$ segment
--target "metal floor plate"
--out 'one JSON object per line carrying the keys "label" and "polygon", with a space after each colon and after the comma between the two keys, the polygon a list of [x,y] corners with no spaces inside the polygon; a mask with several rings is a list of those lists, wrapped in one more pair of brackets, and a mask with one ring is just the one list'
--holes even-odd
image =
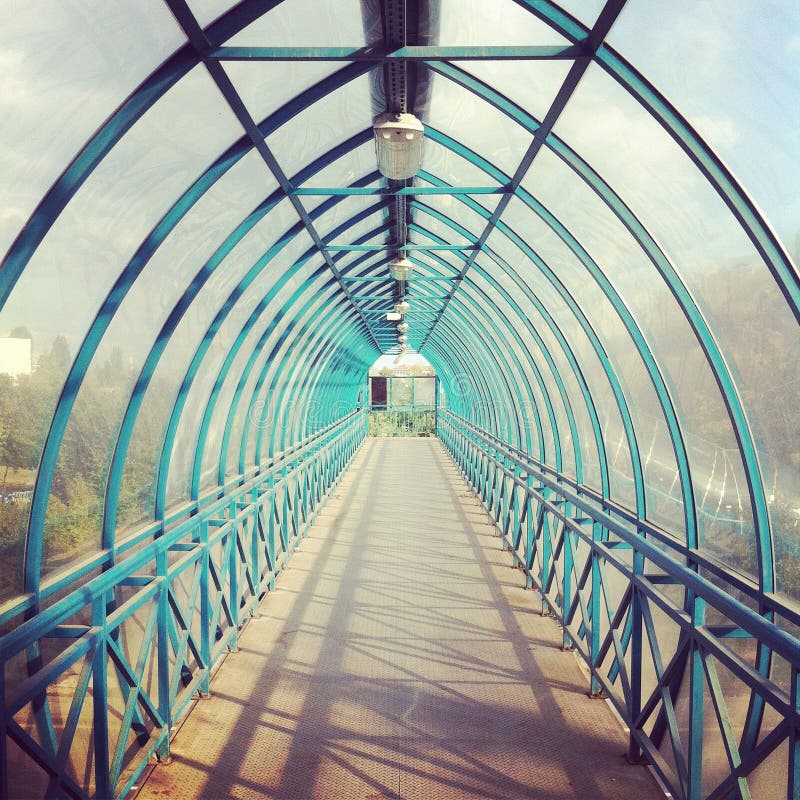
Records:
{"label": "metal floor plate", "polygon": [[139,800],[258,798],[305,800],[425,800],[473,798],[483,800],[648,800],[663,797],[647,770],[625,762],[626,737],[605,703],[586,696],[588,682],[573,655],[560,650],[560,627],[536,613],[535,595],[522,589],[522,581],[445,452],[436,439],[368,439],[306,540],[240,640],[240,650],[227,658],[213,680],[211,697],[198,702],[173,741],[172,764],[153,767],[138,795]]}

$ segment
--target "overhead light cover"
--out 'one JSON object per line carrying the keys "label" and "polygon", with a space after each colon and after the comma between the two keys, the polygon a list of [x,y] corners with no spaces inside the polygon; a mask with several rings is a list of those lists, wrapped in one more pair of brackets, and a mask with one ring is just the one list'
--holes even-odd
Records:
{"label": "overhead light cover", "polygon": [[386,320],[390,322],[400,321],[402,318],[402,314],[398,312],[390,312],[386,314]]}
{"label": "overhead light cover", "polygon": [[403,344],[407,341],[407,337],[405,334],[398,336],[398,342],[402,344]]}
{"label": "overhead light cover", "polygon": [[390,262],[390,272],[393,279],[401,281],[407,281],[412,273],[414,266],[412,262],[406,258],[400,258]]}
{"label": "overhead light cover", "polygon": [[405,322],[401,322],[401,323],[397,325],[397,330],[401,333],[405,333],[407,332],[409,328],[409,324]]}
{"label": "overhead light cover", "polygon": [[409,311],[410,307],[409,303],[404,300],[395,304],[394,309],[395,313],[403,315]]}
{"label": "overhead light cover", "polygon": [[375,118],[373,125],[378,168],[385,177],[395,180],[405,180],[416,175],[421,166],[424,131],[423,124],[411,113],[384,113]]}

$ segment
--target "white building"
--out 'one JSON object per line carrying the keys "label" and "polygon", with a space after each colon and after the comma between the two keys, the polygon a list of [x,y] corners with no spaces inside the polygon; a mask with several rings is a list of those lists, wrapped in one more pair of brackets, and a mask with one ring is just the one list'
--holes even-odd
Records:
{"label": "white building", "polygon": [[22,374],[30,375],[32,371],[32,340],[27,338],[16,338],[0,337],[0,374],[7,374],[15,378]]}

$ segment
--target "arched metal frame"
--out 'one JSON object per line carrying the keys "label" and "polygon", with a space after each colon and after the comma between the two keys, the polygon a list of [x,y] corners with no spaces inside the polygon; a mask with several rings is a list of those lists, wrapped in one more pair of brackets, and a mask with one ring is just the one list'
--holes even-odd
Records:
{"label": "arched metal frame", "polygon": [[[496,107],[533,137],[516,175],[510,176],[445,133],[428,127],[425,135],[486,174],[504,196],[493,213],[476,200],[481,191],[460,191],[427,171],[419,179],[477,213],[487,227],[473,232],[424,202],[425,186],[409,187],[412,232],[447,249],[449,241],[420,224],[427,215],[473,247],[449,249],[464,264],[444,302],[415,284],[411,296],[435,316],[417,344],[437,369],[450,402],[440,435],[498,524],[498,529],[547,606],[565,621],[565,644],[586,645],[593,690],[624,688],[618,706],[632,728],[631,756],[646,754],[668,785],[688,798],[700,797],[704,673],[722,732],[731,724],[707,654],[725,660],[723,624],[707,628],[706,604],[757,644],[749,678],[736,659],[727,663],[751,695],[738,741],[724,733],[731,772],[712,796],[748,796],[747,776],[784,741],[788,741],[787,793],[800,792],[800,644],[780,628],[800,624],[800,613],[775,594],[774,548],[761,465],[745,403],[710,324],[656,239],[602,177],[551,129],[588,63],[598,64],[663,127],[722,199],[765,263],[796,319],[800,321],[800,282],[789,257],[761,214],[720,160],[665,97],[603,40],[625,2],[609,2],[591,30],[547,0],[513,0],[571,43],[573,66],[547,117],[541,121],[449,60],[420,56],[420,63]],[[378,174],[369,172],[307,213],[299,200],[308,179],[370,140],[369,129],[343,142],[288,180],[266,144],[266,137],[295,115],[374,68],[381,59],[353,59],[256,125],[220,67],[224,42],[280,3],[244,0],[202,31],[186,6],[167,0],[190,40],[145,80],[97,132],[47,193],[10,250],[0,271],[0,307],[53,224],[93,171],[140,117],[197,65],[204,63],[246,131],[182,195],[146,237],[100,307],[71,365],[48,429],[34,490],[25,553],[25,596],[2,609],[1,620],[29,619],[2,641],[11,655],[26,648],[30,677],[46,673],[40,643],[78,608],[72,594],[48,608],[49,599],[102,568],[83,602],[105,638],[102,651],[94,634],[69,651],[72,665],[92,649],[96,707],[103,694],[106,650],[114,648],[108,592],[121,596],[149,541],[160,582],[151,584],[140,602],[154,602],[161,682],[158,700],[138,711],[136,696],[144,693],[128,663],[122,667],[133,697],[128,723],[154,726],[142,753],[166,752],[171,726],[188,702],[168,695],[166,652],[170,635],[168,550],[183,540],[208,547],[209,526],[221,525],[217,541],[229,555],[231,600],[215,608],[229,627],[225,645],[234,645],[241,611],[251,607],[234,573],[243,568],[256,603],[274,579],[278,550],[287,558],[367,429],[356,399],[381,342],[368,318],[392,301],[385,286],[363,307],[345,285],[348,279],[382,277],[386,258],[367,253],[338,270],[345,253],[327,247],[356,224],[387,211],[388,195],[320,239],[312,226],[346,198],[373,185]],[[255,148],[281,184],[228,235],[173,306],[141,367],[121,422],[106,482],[101,553],[42,585],[42,548],[48,499],[63,438],[81,385],[111,321],[150,259],[202,196],[238,161]],[[622,297],[574,233],[519,184],[541,146],[547,148],[596,194],[630,234],[673,296],[700,346],[725,406],[745,469],[758,560],[757,586],[698,549],[697,514],[689,456],[672,392],[642,330]],[[200,290],[250,230],[286,199],[301,217],[248,271],[218,311],[194,352],[166,422],[156,484],[154,521],[120,542],[116,528],[123,471],[138,413],[165,349]],[[551,267],[500,215],[512,195],[545,224],[577,259],[614,309],[653,385],[673,447],[685,517],[679,537],[647,522],[647,490],[630,399],[591,320]],[[191,462],[188,505],[170,509],[166,492],[173,449],[188,395],[224,320],[262,272],[280,262],[281,250],[299,234],[309,234],[315,245],[274,281],[228,348],[204,403]],[[590,344],[613,396],[630,455],[636,507],[627,510],[612,496],[603,430],[588,380],[567,335],[521,271],[485,243],[494,230],[504,236],[553,288]],[[689,617],[669,666],[655,666],[663,704],[649,733],[645,724],[655,707],[641,686],[643,647],[656,660],[648,595],[645,564],[661,566],[668,581],[684,585],[683,604],[674,610]],[[38,678],[21,699],[32,703],[45,751],[39,751],[12,717],[4,713],[1,757],[6,759],[5,736],[10,734],[50,775],[51,786],[84,796],[63,770],[51,767],[60,746]],[[631,562],[614,566],[635,588],[601,631],[599,587],[612,544],[631,550]],[[566,384],[567,374],[576,382],[592,433],[601,485],[584,486],[581,439]],[[122,752],[109,753],[107,730],[100,730],[95,789],[110,796],[121,790]],[[185,630],[181,654],[196,646],[199,669],[188,687],[203,693],[213,661],[208,597],[201,645]],[[685,764],[673,714],[687,663],[692,718],[701,734],[690,733]],[[310,268],[308,281],[323,280],[340,293],[328,303],[303,284],[276,310],[272,302],[290,281]],[[217,453],[207,453],[209,433],[223,390],[233,391]],[[563,375],[526,311],[534,310],[556,341],[570,371]],[[785,721],[766,734],[762,730],[766,705],[786,709]],[[501,314],[469,277],[472,270],[513,314]],[[560,448],[567,432],[572,445],[576,476],[564,474]],[[672,767],[652,749],[668,731],[676,755]],[[234,538],[249,535],[251,563],[236,565]],[[773,651],[790,666],[788,683],[778,684],[772,670]],[[574,587],[592,575],[592,608],[583,607]],[[414,260],[422,268],[451,266],[432,249]],[[207,583],[214,557],[198,546],[197,569]],[[570,430],[559,430],[551,387],[555,387]],[[590,545],[582,577],[576,572],[579,539]],[[202,485],[204,458],[214,462],[214,483]],[[278,411],[268,426],[266,397],[276,392]],[[515,299],[492,273],[497,268],[520,294]],[[356,248],[387,229],[384,223],[354,242]],[[249,353],[242,351],[249,336],[267,322]],[[538,403],[526,376],[533,375],[545,408]],[[545,450],[545,424],[555,446],[552,455]],[[230,476],[230,450],[237,451],[236,475]],[[561,595],[551,593],[560,568]],[[703,575],[713,575],[727,590],[713,586]],[[246,460],[250,441],[256,446],[253,463]],[[469,323],[476,318],[486,326],[486,335]],[[288,314],[286,330],[271,339]],[[279,516],[280,545],[272,530]],[[240,443],[231,438],[240,419]],[[759,614],[738,600],[744,594]],[[614,649],[611,666],[601,661]]]}

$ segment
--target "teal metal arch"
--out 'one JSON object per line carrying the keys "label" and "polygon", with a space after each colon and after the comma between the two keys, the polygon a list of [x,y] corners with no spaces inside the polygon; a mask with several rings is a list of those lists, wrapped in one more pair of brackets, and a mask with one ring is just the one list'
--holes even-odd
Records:
{"label": "teal metal arch", "polygon": [[[277,371],[269,373],[269,354],[248,402],[241,402],[249,408],[262,391],[269,392],[286,370],[291,373],[279,391],[289,404],[296,404],[301,413],[272,428],[271,453],[278,438],[282,447],[309,426],[309,405],[316,396],[331,410],[339,397],[354,401],[368,357],[377,353],[377,341],[369,342],[371,326],[358,321],[364,306],[350,305],[346,289],[332,306],[336,311],[315,331],[309,329],[312,305],[301,305],[306,298],[301,291],[294,302],[278,313],[292,313],[292,336],[275,342],[271,352],[297,354],[303,363],[290,368],[284,359]],[[758,250],[797,319],[800,294],[797,275],[779,242],[756,209],[721,162],[679,114],[637,72],[604,43],[589,42],[590,31],[546,0],[515,0],[520,5],[559,31],[631,93],[664,127],[720,195]],[[750,500],[756,522],[760,586],[755,598],[764,617],[774,619],[772,545],[763,482],[746,408],[711,328],[663,252],[627,206],[594,171],[550,132],[544,143],[560,158],[603,200],[641,247],[676,298],[705,355],[732,424],[747,475]],[[444,374],[465,373],[474,391],[474,405],[460,408],[478,424],[520,444],[529,431],[522,418],[518,385],[525,372],[514,354],[501,340],[496,351],[469,329],[465,317],[486,307],[467,279],[463,280],[464,295],[455,298],[433,333],[422,345]],[[207,55],[185,47],[177,52],[134,91],[54,184],[13,246],[0,277],[0,305],[7,298],[25,265],[65,206],[96,167],[140,116]],[[48,479],[52,481],[61,441],[79,390],[107,327],[138,275],[175,225],[230,166],[253,146],[245,136],[228,149],[175,204],[143,242],[101,308],[84,339],[61,394],[48,434],[35,492],[36,516],[31,515],[31,526],[43,531]],[[696,521],[688,461],[679,419],[675,411],[672,395],[636,321],[601,270],[583,249],[577,238],[530,195],[516,187],[516,196],[549,225],[592,275],[619,316],[648,370],[670,433],[685,497],[687,540],[691,548],[697,544]],[[111,551],[101,563],[113,566],[116,556],[116,524],[119,486],[130,436],[148,385],[165,348],[196,291],[193,283],[176,304],[146,359],[130,397],[116,445],[106,489],[102,543]],[[207,398],[192,468],[192,497],[201,499],[200,471],[206,454],[209,427],[223,388],[234,385],[233,361],[242,354],[246,335],[242,331],[226,354],[223,367]],[[204,31],[213,47],[277,4],[245,0]],[[42,560],[29,530],[25,564],[25,587],[34,595],[27,608],[34,613],[38,608]],[[304,100],[321,97],[368,70],[363,64],[351,64],[318,84]],[[226,493],[224,466],[237,412],[230,406],[219,454],[217,493]],[[484,244],[470,268],[498,288],[478,261],[490,257],[520,286],[522,277]],[[755,748],[764,700],[754,699],[748,713],[744,743]],[[500,221],[497,226],[544,274],[551,268],[536,256],[523,238]],[[757,669],[763,677],[769,673],[769,637],[758,643]],[[626,398],[609,359],[600,362],[609,380],[617,386],[620,409],[625,408]],[[534,136],[540,124],[505,100],[506,113],[520,121],[524,115]],[[427,65],[453,81],[460,71],[447,62],[431,61]],[[792,733],[790,759],[797,773],[799,733]],[[240,473],[234,481],[244,481],[246,436],[241,437]],[[258,369],[258,346],[247,358],[247,375]],[[692,568],[714,566],[697,554],[687,559]],[[330,164],[353,149],[346,143],[332,151]],[[479,379],[484,360],[495,367],[486,384]],[[240,225],[227,241],[230,251],[246,231]],[[237,408],[247,380],[242,372],[238,379],[235,404]],[[518,318],[524,318],[524,306],[503,295]],[[500,326],[491,324],[495,333],[514,327],[510,319],[503,316]],[[162,457],[173,448],[175,430],[165,438]],[[176,402],[183,404],[194,376],[179,391]],[[628,416],[625,432],[635,444],[636,428]],[[284,114],[294,113],[303,106],[295,100],[283,108]],[[382,256],[366,270],[371,276],[383,267]],[[478,92],[485,99],[490,95],[502,103],[489,87],[481,85]],[[160,508],[161,521],[172,521],[164,500]],[[430,309],[435,306],[435,298],[422,296],[420,302]],[[370,138],[367,130],[351,141],[353,146]],[[196,364],[195,375],[206,366],[203,353]],[[220,249],[218,258],[205,277],[226,258]],[[314,273],[322,280],[332,261]],[[266,305],[254,326],[274,309]],[[55,749],[53,737],[43,733],[43,740]],[[599,358],[603,342],[596,336],[596,352]],[[793,688],[795,704],[798,690],[795,669]],[[273,197],[277,203],[287,195],[283,191]],[[209,347],[222,319],[214,331],[209,331]],[[582,392],[587,400],[588,385],[582,382]],[[646,523],[636,529],[648,536]],[[578,361],[569,366],[581,375]],[[264,133],[266,121],[259,124],[259,135]],[[461,202],[474,203],[469,197],[457,197]],[[609,499],[610,492],[603,488],[602,499]],[[509,184],[508,176],[500,176],[501,184]],[[724,575],[734,586],[737,577]],[[384,287],[377,296],[389,298]],[[297,308],[308,308],[308,314],[298,313]],[[524,293],[527,303],[536,295]],[[472,348],[462,353],[464,341]],[[305,269],[296,262],[290,269]],[[259,469],[258,459],[249,470]],[[543,422],[537,415],[540,435]],[[422,210],[419,200],[411,205]],[[308,228],[300,224],[297,233]],[[725,571],[716,566],[718,576]]]}
{"label": "teal metal arch", "polygon": [[[736,218],[762,257],[786,298],[796,317],[800,322],[800,280],[787,253],[756,206],[719,158],[688,122],[650,82],[608,44],[601,42],[594,55],[594,60],[653,116],[688,156],[715,189]],[[574,44],[583,44],[589,35],[589,29],[548,0],[513,0],[519,5],[543,21]]]}
{"label": "teal metal arch", "polygon": [[[572,350],[558,325],[528,286],[520,280],[518,272],[514,270],[484,243],[480,250],[502,267],[538,311],[559,343],[580,388],[593,430],[601,479],[601,489],[605,497],[610,495],[607,460],[598,416],[590,391]],[[509,303],[536,343],[555,379],[567,417],[574,445],[575,464],[580,483],[583,475],[582,456],[578,448],[579,438],[573,410],[564,382],[547,348],[536,330],[516,303],[488,271],[479,267],[475,258],[471,266]],[[420,203],[413,203],[415,207],[419,208],[468,238],[473,238],[471,233],[433,209]],[[638,459],[633,468],[637,483],[637,500],[642,497],[642,504],[637,507],[643,509],[643,484],[637,446],[633,437],[632,457]],[[521,347],[526,347],[517,334],[516,338]],[[503,338],[499,336],[498,343],[502,346]],[[456,254],[461,258],[467,260],[463,254]],[[429,231],[427,236],[434,237]],[[461,286],[468,285],[465,281]]]}
{"label": "teal metal arch", "polygon": [[[550,268],[545,266],[545,274],[549,282],[556,285],[558,293],[562,298],[569,297],[568,306],[591,344],[611,387],[626,436],[632,464],[637,508],[642,517],[646,517],[643,474],[637,439],[629,407],[615,372],[610,364],[605,350],[596,331],[581,309],[580,305]],[[534,306],[554,335],[568,360],[579,383],[587,406],[594,404],[573,352],[560,328],[527,282],[523,280],[518,270],[484,243],[482,251],[508,275],[525,298]],[[457,200],[463,203],[485,219],[490,219],[490,212],[470,197],[459,196]],[[489,271],[481,268],[476,258],[472,266],[499,292],[500,286]],[[599,436],[599,423],[595,409],[588,408],[595,431],[595,437]],[[516,234],[509,236],[506,225],[498,226],[498,232],[505,233],[514,244],[522,239]],[[601,451],[601,468],[606,476],[607,462],[603,447]],[[424,173],[423,178],[437,185],[441,184],[432,176]],[[536,336],[539,347],[543,347],[534,328],[530,328],[532,335]],[[450,223],[438,213],[437,217],[445,224]],[[533,262],[538,266],[544,263],[540,258]],[[607,495],[607,484],[603,483],[603,492]]]}
{"label": "teal metal arch", "polygon": [[[759,579],[766,593],[774,590],[773,546],[762,473],[751,429],[738,391],[710,328],[685,285],[659,248],[651,248],[655,243],[651,236],[641,239],[638,233],[646,231],[640,222],[635,228],[626,224],[634,215],[624,213],[616,204],[619,199],[615,193],[598,191],[593,184],[596,177],[585,169],[576,173],[583,178],[592,177],[590,185],[634,236],[671,291],[702,348],[727,409],[744,463],[749,495],[754,516]],[[797,315],[800,310],[796,299],[800,296],[797,280],[791,281],[793,271],[790,261],[753,206],[729,175],[728,179],[713,183],[741,223],[763,257],[774,259],[767,262]],[[509,100],[476,79],[460,77],[459,83],[489,102],[534,134],[541,124]],[[722,164],[683,120],[679,130],[691,147],[681,146],[710,180],[711,174],[724,179]],[[563,23],[564,14],[547,3],[549,10],[543,15],[523,0],[514,0],[550,24],[550,10]],[[455,80],[460,75],[451,67],[446,68],[435,62],[429,62],[428,67]],[[674,137],[678,128],[667,127],[668,115],[657,117]],[[576,35],[573,27],[569,33],[552,25],[569,39]],[[630,92],[642,102],[643,95],[623,83]],[[668,104],[661,98],[659,105],[666,113]],[[589,30],[583,29],[579,39],[585,41]],[[645,85],[642,79],[633,81],[639,88]],[[651,86],[649,96],[657,98],[657,94]],[[635,76],[632,67],[626,76]],[[604,51],[613,52],[603,44]],[[518,188],[517,195],[526,194]],[[713,167],[710,172],[703,167]]]}

